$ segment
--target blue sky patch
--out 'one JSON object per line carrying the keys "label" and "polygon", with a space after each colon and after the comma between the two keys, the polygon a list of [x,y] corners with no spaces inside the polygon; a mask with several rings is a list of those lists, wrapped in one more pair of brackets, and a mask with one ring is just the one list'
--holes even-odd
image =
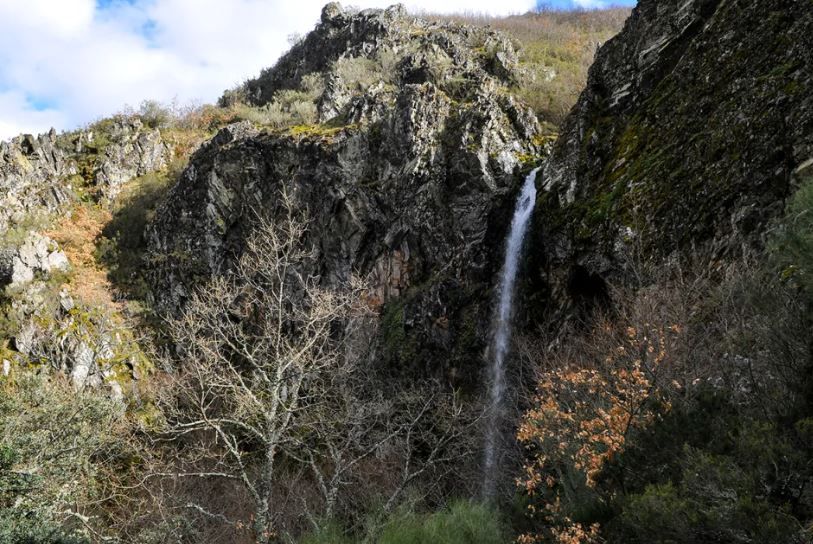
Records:
{"label": "blue sky patch", "polygon": [[58,108],[58,101],[52,98],[33,95],[28,95],[26,95],[26,103],[33,111],[40,111],[53,110]]}

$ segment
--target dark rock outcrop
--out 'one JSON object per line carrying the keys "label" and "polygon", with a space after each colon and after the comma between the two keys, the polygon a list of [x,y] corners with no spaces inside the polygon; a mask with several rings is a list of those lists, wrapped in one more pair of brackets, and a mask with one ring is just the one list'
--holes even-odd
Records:
{"label": "dark rock outcrop", "polygon": [[[272,69],[246,87],[255,104],[269,103],[280,93],[298,89],[304,76],[325,80],[325,92],[317,98],[322,124],[261,131],[245,124],[226,128],[196,153],[148,231],[152,260],[150,273],[157,299],[167,311],[177,310],[201,279],[226,270],[240,251],[255,212],[271,215],[279,211],[279,193],[284,188],[312,218],[310,235],[319,252],[314,272],[328,285],[357,273],[370,278],[373,302],[382,307],[383,358],[394,363],[393,369],[425,364],[433,373],[442,367],[452,375],[468,364],[478,370],[487,331],[491,288],[513,200],[525,163],[543,152],[536,116],[507,93],[514,54],[508,41],[488,30],[430,23],[408,16],[401,7],[350,13],[333,4],[326,7],[321,24]],[[370,63],[374,77],[366,83],[350,82],[352,62]],[[466,378],[477,380],[477,372],[466,371]]]}
{"label": "dark rock outcrop", "polygon": [[540,192],[533,239],[533,288],[539,309],[550,303],[561,308],[580,298],[594,300],[604,295],[604,281],[622,273],[626,256],[634,252],[656,258],[681,254],[692,247],[717,259],[733,256],[745,246],[757,246],[768,222],[783,210],[783,201],[794,188],[794,172],[813,157],[813,10],[809,1],[709,0],[640,0],[621,33],[602,47],[590,72],[588,84],[570,115],[539,180],[545,190]]}

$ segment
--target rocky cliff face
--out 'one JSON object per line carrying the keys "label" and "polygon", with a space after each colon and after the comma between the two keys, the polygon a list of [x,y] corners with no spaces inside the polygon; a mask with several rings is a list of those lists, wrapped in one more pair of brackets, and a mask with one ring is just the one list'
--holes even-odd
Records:
{"label": "rocky cliff face", "polygon": [[49,134],[36,137],[29,135],[20,136],[8,142],[0,142],[0,231],[4,231],[32,216],[53,213],[63,210],[72,199],[72,192],[65,179],[76,173],[76,166],[58,145],[56,132],[52,130]]}
{"label": "rocky cliff face", "polygon": [[[342,77],[343,60],[362,59],[383,61],[382,71],[398,70],[400,83],[420,83],[430,80],[437,82],[451,78],[459,78],[458,85],[478,85],[482,79],[495,77],[504,82],[515,79],[518,59],[510,41],[500,33],[483,28],[430,22],[409,15],[403,5],[395,5],[385,10],[346,11],[336,2],[325,5],[319,25],[293,48],[272,68],[245,84],[244,91],[253,104],[262,105],[273,101],[279,91],[301,88],[303,79],[312,74],[321,74],[326,80],[328,91],[319,99],[323,120],[344,106],[353,96],[353,78]],[[364,68],[374,67],[372,63]]]}
{"label": "rocky cliff face", "polygon": [[745,245],[757,245],[768,221],[783,209],[783,201],[813,157],[813,6],[809,1],[707,0],[640,0],[622,33],[602,47],[590,71],[588,85],[566,122],[551,157],[540,176],[541,190],[533,243],[534,288],[539,302],[558,301],[566,306],[576,300],[602,297],[604,280],[620,272],[631,251],[657,258],[695,247],[719,259],[736,253]]}
{"label": "rocky cliff face", "polygon": [[[356,273],[370,278],[375,302],[382,310],[384,358],[407,366],[422,361],[454,373],[470,363],[478,366],[488,321],[490,290],[515,191],[522,178],[523,163],[542,153],[543,143],[534,114],[506,93],[516,58],[510,43],[492,31],[431,23],[408,16],[402,7],[350,13],[333,4],[327,6],[318,27],[272,69],[247,84],[245,90],[256,105],[274,103],[306,84],[323,90],[313,98],[320,123],[279,130],[260,130],[246,123],[226,128],[197,152],[148,231],[153,258],[150,272],[157,296],[168,311],[178,309],[199,280],[227,269],[240,249],[255,212],[272,215],[277,211],[280,191],[284,189],[312,216],[311,237],[319,252],[314,271],[328,284]],[[356,63],[366,76],[357,78]]]}
{"label": "rocky cliff face", "polygon": [[166,168],[172,157],[172,149],[164,142],[158,129],[145,127],[138,118],[121,118],[107,125],[105,136],[107,143],[100,152],[93,170],[93,180],[104,199],[109,202],[117,197],[123,184],[134,178]]}
{"label": "rocky cliff face", "polygon": [[120,116],[98,122],[88,129],[57,135],[55,131],[36,137],[25,135],[0,143],[0,360],[6,373],[14,363],[31,363],[49,365],[70,375],[76,387],[106,385],[114,397],[121,397],[124,383],[129,383],[146,363],[130,332],[117,321],[108,308],[97,308],[73,297],[63,285],[73,271],[68,258],[54,240],[41,232],[53,227],[73,210],[83,192],[97,196],[100,206],[111,205],[125,181],[166,167],[172,151],[163,141],[159,130],[145,127],[139,119]]}
{"label": "rocky cliff face", "polygon": [[165,168],[172,157],[172,149],[163,141],[159,130],[146,127],[136,118],[120,116],[101,121],[88,129],[58,135],[53,129],[47,134],[38,136],[22,135],[7,142],[0,142],[0,232],[30,221],[32,218],[58,215],[66,211],[75,202],[78,185],[90,187],[108,202],[114,200],[122,184],[135,177]]}

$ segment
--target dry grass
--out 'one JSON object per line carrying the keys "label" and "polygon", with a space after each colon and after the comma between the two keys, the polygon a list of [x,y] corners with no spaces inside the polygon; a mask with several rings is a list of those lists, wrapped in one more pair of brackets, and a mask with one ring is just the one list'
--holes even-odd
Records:
{"label": "dry grass", "polygon": [[112,216],[110,212],[97,206],[83,204],[76,207],[71,215],[60,222],[45,234],[55,240],[67,256],[72,266],[71,278],[67,286],[70,293],[86,305],[93,307],[102,307],[112,309],[120,309],[120,305],[115,301],[113,286],[108,278],[107,270],[98,265],[95,255],[98,240]]}

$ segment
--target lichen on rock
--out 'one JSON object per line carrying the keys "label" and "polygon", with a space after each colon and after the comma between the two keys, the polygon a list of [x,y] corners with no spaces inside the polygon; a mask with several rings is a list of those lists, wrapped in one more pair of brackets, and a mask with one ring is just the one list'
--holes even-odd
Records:
{"label": "lichen on rock", "polygon": [[66,182],[66,178],[76,173],[76,166],[58,145],[56,132],[52,129],[49,133],[35,137],[28,135],[23,135],[6,142],[0,142],[0,231],[4,231],[31,216],[52,214],[64,211],[72,200],[73,194],[70,184]]}
{"label": "lichen on rock", "polygon": [[33,280],[37,277],[46,277],[53,272],[66,272],[69,267],[68,259],[55,242],[46,236],[33,232],[29,232],[20,245],[0,249],[0,288],[5,287],[15,289]]}

